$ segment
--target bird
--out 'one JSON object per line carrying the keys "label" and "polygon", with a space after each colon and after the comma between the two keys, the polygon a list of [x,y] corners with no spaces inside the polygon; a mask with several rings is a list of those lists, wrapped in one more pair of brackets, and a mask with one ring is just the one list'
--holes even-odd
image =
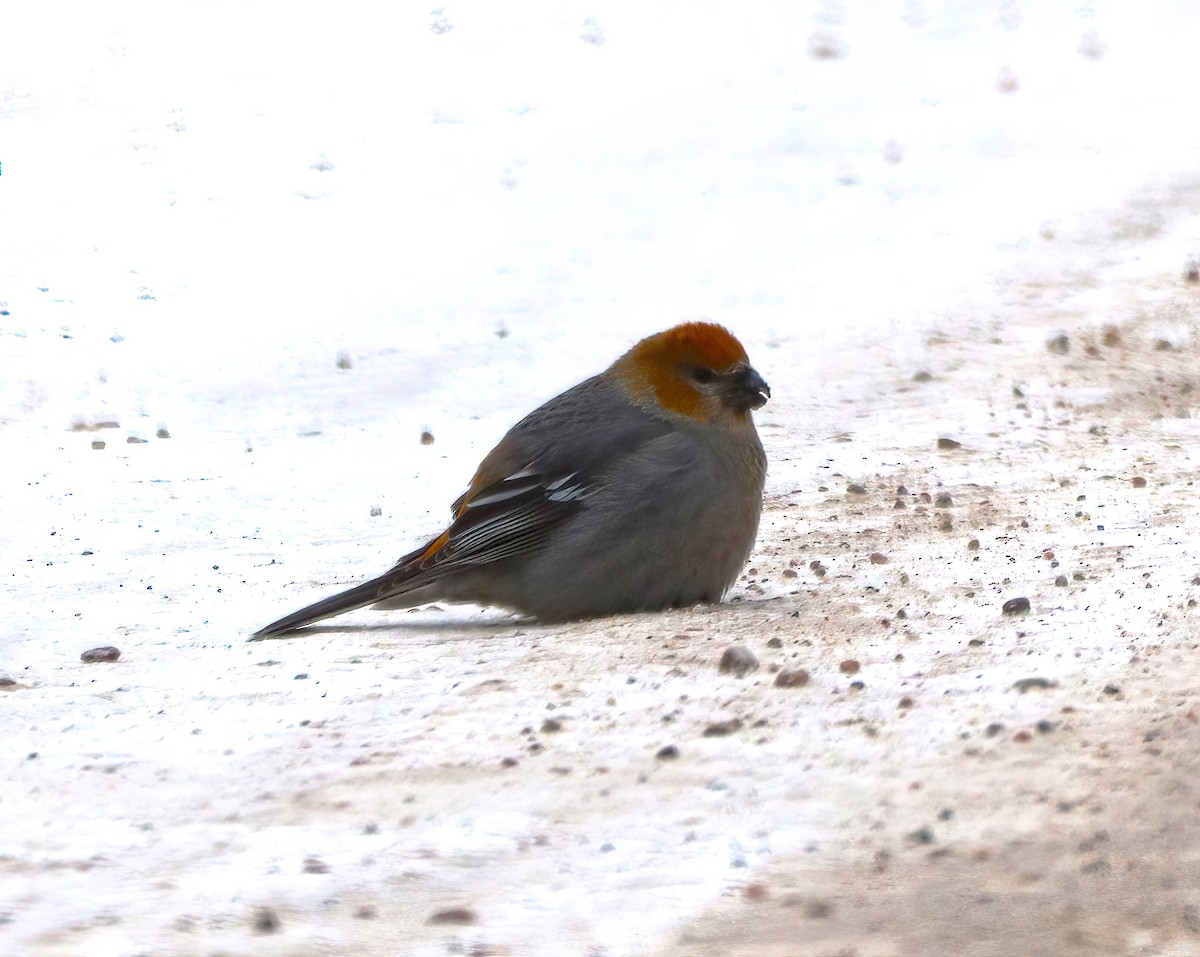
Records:
{"label": "bird", "polygon": [[558,394],[517,423],[483,459],[465,491],[452,505],[452,522],[437,537],[404,556],[383,575],[298,610],[256,631],[251,640],[278,636],[356,608],[402,609],[437,601],[503,607],[541,621],[552,622],[721,602],[734,584],[755,545],[768,462],[751,414],[770,398],[770,386],[750,364],[745,348],[724,326],[706,321],[689,321],[640,340],[604,371]]}

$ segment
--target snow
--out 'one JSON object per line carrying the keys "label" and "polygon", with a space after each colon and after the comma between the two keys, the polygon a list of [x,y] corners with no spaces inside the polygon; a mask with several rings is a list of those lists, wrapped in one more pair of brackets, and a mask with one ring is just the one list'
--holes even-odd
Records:
{"label": "snow", "polygon": [[[614,4],[299,5],[253,1],[22,5],[6,11],[0,49],[0,438],[4,440],[0,670],[7,747],[0,755],[0,952],[18,954],[519,954],[860,953],[1195,954],[1194,748],[1197,290],[1183,275],[1200,254],[1200,126],[1194,122],[1200,9],[1190,2]],[[246,635],[284,612],[375,574],[440,527],[478,460],[525,411],[606,364],[639,337],[699,316],[733,328],[774,391],[757,418],[771,461],[761,543],[730,605],[551,627],[475,607],[356,613],[288,640],[248,645]],[[763,670],[742,680],[716,672],[721,651],[734,641],[751,646]],[[110,643],[123,652],[117,664],[82,664],[81,651]],[[777,667],[808,669],[805,688],[774,688]],[[959,897],[967,888],[1003,901],[991,912]],[[1033,675],[1058,684],[1019,695],[1012,682]],[[1029,596],[1029,616],[1004,618],[1001,603]],[[430,920],[453,907],[476,915],[465,925]],[[704,737],[704,728],[735,716],[741,731]],[[947,859],[910,837],[928,825]]]}

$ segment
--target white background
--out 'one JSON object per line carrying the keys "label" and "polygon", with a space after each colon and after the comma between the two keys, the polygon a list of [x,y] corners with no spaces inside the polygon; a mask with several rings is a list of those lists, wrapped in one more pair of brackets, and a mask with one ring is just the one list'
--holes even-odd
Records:
{"label": "white background", "polygon": [[[245,647],[245,634],[299,605],[376,573],[437,529],[480,457],[522,413],[608,363],[637,339],[685,319],[708,317],[733,329],[775,391],[759,418],[772,464],[767,495],[777,501],[891,454],[888,405],[860,381],[886,357],[906,376],[927,366],[930,336],[966,344],[965,360],[987,367],[981,344],[1001,339],[1039,353],[1050,331],[1148,318],[1107,281],[1180,274],[1200,245],[1188,177],[1197,173],[1200,10],[1194,3],[616,3],[290,4],[247,2],[10,4],[0,43],[0,472],[0,668],[21,686],[4,697],[0,833],[13,868],[0,874],[0,933],[13,953],[365,952],[367,922],[321,909],[371,892],[408,908],[403,874],[426,874],[410,918],[372,923],[382,953],[446,953],[441,931],[422,922],[444,900],[466,898],[511,953],[649,954],[713,901],[752,877],[779,809],[767,788],[700,839],[663,851],[655,830],[692,796],[595,813],[600,823],[520,889],[413,862],[411,845],[489,862],[562,822],[533,824],[551,790],[585,783],[555,775],[503,802],[488,790],[500,755],[481,714],[439,711],[481,653],[512,684],[510,730],[539,723],[547,681],[523,692],[538,631],[490,610],[424,612],[435,640],[406,625]],[[252,798],[329,780],[296,750],[342,747],[304,731],[327,720],[366,747],[386,737],[399,780],[376,781],[371,863],[321,813],[255,819]],[[587,625],[545,634],[588,652],[566,670],[599,702],[612,695],[604,639]],[[939,404],[894,423],[930,435],[984,427],[951,388]],[[1052,274],[1068,285],[1072,310],[1026,314],[1004,290]],[[774,854],[808,848],[827,811],[815,797],[774,833]],[[426,788],[456,812],[410,820],[400,843],[383,823],[404,820],[403,795]],[[1177,313],[1152,319],[1152,335],[1186,347],[1195,320]],[[283,935],[245,935],[258,905],[286,912]],[[486,774],[419,782],[418,765],[436,759]],[[607,828],[636,836],[638,854],[595,857]],[[122,647],[119,666],[81,666],[79,652],[104,643]],[[289,857],[335,860],[330,877],[303,873]],[[857,428],[870,454],[856,458],[836,438]],[[629,756],[611,740],[592,755],[616,767]],[[763,541],[782,548],[788,526],[765,519]],[[1040,450],[1013,482],[1053,469]],[[414,714],[439,718],[425,736],[404,730]],[[1070,613],[1086,629],[1098,613],[1082,603]],[[646,715],[670,710],[646,685]],[[370,675],[346,664],[378,655]],[[328,665],[343,664],[332,700]],[[981,482],[970,467],[946,480]]]}

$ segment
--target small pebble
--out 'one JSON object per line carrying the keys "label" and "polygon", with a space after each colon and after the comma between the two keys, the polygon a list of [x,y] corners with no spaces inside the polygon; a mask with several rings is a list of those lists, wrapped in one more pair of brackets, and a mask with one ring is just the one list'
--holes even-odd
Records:
{"label": "small pebble", "polygon": [[1136,476],[1131,479],[1131,483],[1134,488],[1144,488],[1147,484],[1147,480],[1141,476]]}
{"label": "small pebble", "polygon": [[279,931],[281,923],[275,911],[267,907],[259,907],[255,909],[252,921],[252,925],[255,932],[261,934],[273,934]]}
{"label": "small pebble", "polygon": [[850,483],[847,487],[847,494],[851,495],[862,496],[867,494],[867,489],[863,485],[856,483]]}
{"label": "small pebble", "polygon": [[1057,354],[1065,354],[1069,353],[1070,345],[1069,337],[1064,333],[1048,339],[1046,343],[1046,347],[1049,352]]}
{"label": "small pebble", "polygon": [[1013,683],[1012,687],[1020,693],[1026,693],[1032,690],[1048,690],[1057,687],[1058,682],[1053,680],[1042,677],[1030,677],[1019,679]]}
{"label": "small pebble", "polygon": [[338,353],[336,360],[336,367],[341,370],[349,370],[352,366],[352,361],[349,353],[345,351],[342,351]]}
{"label": "small pebble", "polygon": [[1068,578],[1064,575],[1058,575],[1055,580],[1055,585],[1058,587],[1066,587],[1068,584]]}
{"label": "small pebble", "polygon": [[953,450],[961,448],[961,443],[953,439],[945,437],[937,439],[936,447],[940,450]]}
{"label": "small pebble", "polygon": [[767,647],[773,649],[777,649],[782,647],[782,640],[778,637],[774,637],[769,639],[767,643]]}
{"label": "small pebble", "polygon": [[900,699],[897,705],[898,709],[908,709],[914,707],[914,701],[912,697],[906,695]]}
{"label": "small pebble", "polygon": [[869,559],[872,564],[887,564],[890,560],[887,556],[879,552],[874,552],[870,554]]}
{"label": "small pebble", "polygon": [[554,733],[562,730],[563,725],[561,720],[553,718],[549,718],[544,720],[541,726],[541,732],[546,733]]}
{"label": "small pebble", "polygon": [[839,665],[839,671],[845,674],[856,674],[861,668],[860,662],[854,659],[845,659]]}
{"label": "small pebble", "polygon": [[435,439],[433,434],[430,430],[426,429],[420,433],[420,443],[426,446],[434,444]]}
{"label": "small pebble", "polygon": [[168,439],[171,437],[169,432],[166,427],[159,427],[156,431],[156,438],[161,439]]}
{"label": "small pebble", "polygon": [[425,923],[432,924],[467,925],[477,923],[478,917],[474,911],[466,907],[453,907],[434,912]]}
{"label": "small pebble", "polygon": [[101,450],[105,449],[106,445],[105,441],[101,440],[93,440],[91,443],[91,448],[94,450]]}
{"label": "small pebble", "polygon": [[786,688],[792,688],[801,687],[807,684],[810,679],[809,673],[803,669],[784,669],[777,673],[774,683],[775,687]]}
{"label": "small pebble", "polygon": [[678,758],[680,754],[678,747],[674,745],[666,745],[659,750],[656,754],[656,759],[661,760],[674,760]]}
{"label": "small pebble", "polygon": [[980,543],[978,539],[972,538],[967,544],[968,550],[974,551],[978,551],[980,547]]}
{"label": "small pebble", "polygon": [[951,495],[948,493],[943,492],[938,494],[934,500],[934,504],[935,508],[950,508],[954,506],[954,501]]}
{"label": "small pebble", "polygon": [[85,651],[80,655],[81,662],[90,663],[115,662],[120,658],[121,652],[116,646],[99,646]]}
{"label": "small pebble", "polygon": [[377,505],[372,505],[369,511],[370,517],[379,517],[382,515],[382,511],[381,507]]}
{"label": "small pebble", "polygon": [[1017,597],[1004,602],[1002,608],[1002,613],[1006,615],[1015,615],[1029,612],[1031,608],[1031,603],[1027,597]]}
{"label": "small pebble", "polygon": [[703,736],[707,737],[726,736],[734,733],[743,727],[743,722],[738,718],[734,718],[723,721],[711,723],[707,726],[703,732]]}
{"label": "small pebble", "polygon": [[733,674],[740,678],[759,668],[759,661],[750,649],[743,645],[731,645],[724,650],[719,663],[719,674]]}
{"label": "small pebble", "polygon": [[925,845],[934,843],[935,839],[934,833],[929,826],[924,826],[906,835],[906,840],[911,843]]}

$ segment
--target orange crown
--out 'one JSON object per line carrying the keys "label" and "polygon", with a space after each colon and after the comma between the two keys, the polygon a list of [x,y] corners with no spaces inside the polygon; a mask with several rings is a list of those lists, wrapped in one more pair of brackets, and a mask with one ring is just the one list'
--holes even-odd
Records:
{"label": "orange crown", "polygon": [[614,364],[612,370],[624,380],[632,395],[644,401],[653,397],[663,407],[694,418],[705,418],[700,394],[681,373],[686,366],[700,366],[724,373],[739,363],[748,363],[748,357],[742,344],[723,326],[707,322],[687,322],[641,340]]}
{"label": "orange crown", "polygon": [[689,322],[678,325],[658,334],[642,340],[629,351],[631,355],[636,354],[638,359],[649,362],[689,363],[723,371],[738,363],[748,361],[747,353],[741,343],[725,328],[718,324],[706,322]]}

